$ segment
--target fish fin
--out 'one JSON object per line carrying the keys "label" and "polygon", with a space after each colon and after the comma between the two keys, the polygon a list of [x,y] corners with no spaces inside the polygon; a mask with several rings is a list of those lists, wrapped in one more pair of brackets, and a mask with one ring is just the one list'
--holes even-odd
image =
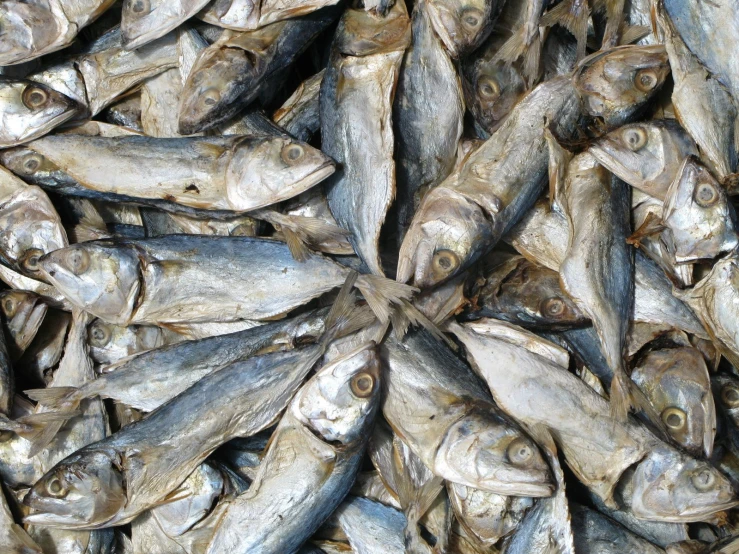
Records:
{"label": "fish fin", "polygon": [[526,50],[527,46],[525,42],[525,30],[523,26],[516,30],[512,36],[502,45],[493,57],[493,61],[502,61],[507,64],[511,64],[520,58]]}
{"label": "fish fin", "polygon": [[[44,425],[40,426],[38,432],[26,438],[31,444],[28,455],[29,459],[35,456],[50,444],[61,428],[70,417],[64,417],[53,421],[47,421]],[[67,415],[66,413],[58,412],[65,416]],[[41,414],[32,414],[35,415],[43,415]]]}
{"label": "fish fin", "polygon": [[355,284],[362,294],[372,310],[380,321],[384,323],[389,320],[391,311],[391,305],[398,306],[405,300],[409,300],[420,289],[379,276],[370,274],[364,274],[358,276]]}
{"label": "fish fin", "polygon": [[408,301],[404,300],[400,309],[402,312],[404,317],[408,319],[409,323],[417,327],[422,327],[438,340],[442,341],[451,349],[456,352],[458,349],[457,345],[441,331],[437,325],[427,317]]}
{"label": "fish fin", "polygon": [[44,554],[43,551],[21,526],[13,522],[10,526],[10,532],[16,540],[19,545],[23,545],[17,554]]}
{"label": "fish fin", "polygon": [[532,439],[543,449],[552,456],[557,456],[557,447],[551,432],[547,426],[542,423],[537,423],[527,427],[528,432]]}
{"label": "fish fin", "polygon": [[641,412],[655,432],[668,442],[672,442],[668,433],[659,415],[644,394],[628,376],[622,369],[614,372],[614,376],[611,382],[610,397],[610,405],[612,417],[619,421],[626,421],[629,411],[633,410],[637,412]]}
{"label": "fish fin", "polygon": [[621,45],[628,45],[634,43],[650,34],[651,28],[647,26],[636,25],[632,26],[625,25],[622,31],[619,43]]}
{"label": "fish fin", "polygon": [[615,47],[618,43],[619,32],[624,13],[624,6],[625,0],[605,0],[606,16],[607,20],[602,45],[602,49]]}
{"label": "fish fin", "polygon": [[541,54],[542,44],[540,33],[537,29],[530,44],[526,50],[524,55],[523,72],[524,76],[526,79],[528,88],[532,89],[539,77],[540,58]]}
{"label": "fish fin", "polygon": [[328,242],[339,242],[346,239],[349,233],[347,230],[318,218],[294,215],[287,215],[271,210],[263,209],[248,213],[249,215],[268,222],[277,230],[282,232],[290,250],[297,261],[304,261],[310,255],[309,246],[316,247]]}
{"label": "fish fin", "polygon": [[732,173],[725,175],[721,181],[721,185],[726,189],[728,195],[737,195],[739,192],[739,173]]}
{"label": "fish fin", "polygon": [[544,131],[549,151],[549,184],[550,188],[549,193],[550,207],[557,209],[560,213],[564,213],[563,210],[564,206],[560,202],[564,185],[567,167],[572,157],[572,153],[560,145],[547,126]]}
{"label": "fish fin", "polygon": [[321,355],[332,341],[350,334],[368,326],[374,322],[376,318],[374,313],[365,306],[356,307],[356,298],[352,290],[358,278],[358,274],[352,270],[347,277],[325,320],[325,331],[320,340],[321,348]]}
{"label": "fish fin", "polygon": [[282,227],[281,230],[286,243],[291,254],[295,260],[302,263],[306,261],[310,256],[310,250],[302,239],[291,229],[287,227]]}
{"label": "fish fin", "polygon": [[611,416],[618,421],[623,422],[627,420],[628,414],[632,406],[632,401],[629,384],[626,382],[628,378],[623,371],[616,371],[611,381],[610,394],[610,408]]}
{"label": "fish fin", "polygon": [[77,387],[48,387],[40,389],[29,389],[24,392],[28,397],[42,405],[52,410],[59,411],[63,409],[69,409],[73,410],[77,408],[84,396],[80,391],[81,389]]}
{"label": "fish fin", "polygon": [[647,216],[642,224],[634,233],[626,239],[627,243],[638,248],[641,248],[641,239],[652,235],[661,233],[665,229],[661,217],[652,212],[650,212]]}
{"label": "fish fin", "polygon": [[577,40],[577,61],[585,57],[586,51],[586,47],[588,20],[590,15],[588,5],[586,1],[578,0],[565,0],[544,14],[540,20],[540,25],[544,27],[551,27],[555,25],[560,25],[566,28]]}

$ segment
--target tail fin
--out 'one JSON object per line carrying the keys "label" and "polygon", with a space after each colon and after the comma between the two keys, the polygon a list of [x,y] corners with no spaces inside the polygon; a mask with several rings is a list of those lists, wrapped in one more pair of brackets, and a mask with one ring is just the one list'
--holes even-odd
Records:
{"label": "tail fin", "polygon": [[399,306],[404,301],[410,300],[415,293],[420,292],[417,288],[385,278],[380,276],[368,274],[358,275],[356,282],[356,286],[362,294],[372,310],[380,321],[384,323],[389,320],[391,312],[391,306]]}
{"label": "tail fin", "polygon": [[554,7],[543,15],[540,21],[540,25],[546,27],[550,27],[558,24],[566,28],[577,39],[577,62],[585,57],[588,21],[590,15],[587,1],[583,0],[565,0]]}
{"label": "tail fin", "polygon": [[27,440],[32,441],[40,434],[42,433],[47,426],[59,423],[60,425],[72,418],[81,414],[80,410],[71,410],[60,412],[44,412],[31,414],[12,420],[3,415],[0,415],[0,430],[6,431],[10,431]]}
{"label": "tail fin", "polygon": [[75,387],[49,387],[40,389],[31,389],[24,391],[27,396],[41,405],[54,411],[73,410],[77,408],[82,400],[86,397],[81,390],[81,388]]}
{"label": "tail fin", "polygon": [[549,182],[550,186],[549,193],[550,207],[557,208],[560,213],[564,213],[564,208],[559,201],[562,197],[562,193],[568,165],[573,156],[571,152],[562,147],[547,126],[544,131],[549,153]]}
{"label": "tail fin", "polygon": [[516,30],[512,36],[502,45],[493,57],[493,61],[502,61],[508,64],[511,64],[520,58],[525,53],[527,46],[525,39],[525,28],[522,26]]}
{"label": "tail fin", "polygon": [[626,421],[629,411],[641,412],[656,433],[662,436],[667,442],[671,442],[669,435],[659,415],[645,395],[627,375],[622,368],[615,372],[611,382],[610,395],[610,404],[612,417],[619,421]]}
{"label": "tail fin", "polygon": [[540,74],[539,70],[540,66],[540,61],[542,46],[541,36],[537,28],[533,36],[533,37],[524,54],[523,73],[526,79],[528,88],[532,89],[538,80]]}
{"label": "tail fin", "polygon": [[612,48],[618,45],[619,32],[623,18],[624,6],[625,0],[605,0],[606,16],[607,20],[602,45],[602,49]]}
{"label": "tail fin", "polygon": [[435,323],[428,318],[408,301],[403,301],[398,311],[394,313],[391,317],[394,332],[397,340],[400,341],[407,331],[408,327],[411,325],[423,327],[437,339],[446,343],[452,350],[457,351],[457,347],[455,343],[444,334]]}
{"label": "tail fin", "polygon": [[335,242],[346,241],[347,231],[337,226],[316,218],[293,215],[287,215],[271,210],[259,210],[248,214],[268,222],[282,233],[293,257],[300,262],[307,260],[310,255],[309,246],[317,246],[326,242]]}
{"label": "tail fin", "polygon": [[626,45],[634,43],[650,34],[652,30],[650,27],[637,25],[631,26],[626,25],[623,29],[619,43],[621,45]]}

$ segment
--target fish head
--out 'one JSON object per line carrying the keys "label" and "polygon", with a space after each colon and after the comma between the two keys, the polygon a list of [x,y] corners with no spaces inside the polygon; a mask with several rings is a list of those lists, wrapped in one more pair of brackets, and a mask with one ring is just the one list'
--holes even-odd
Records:
{"label": "fish head", "polygon": [[75,101],[43,84],[23,79],[0,78],[0,106],[2,106],[2,130],[0,134],[0,146],[13,146],[37,138],[76,115],[81,108]]}
{"label": "fish head", "polygon": [[109,521],[125,506],[127,500],[123,476],[117,466],[106,453],[94,451],[74,454],[58,464],[38,481],[25,496],[23,503],[30,508],[30,513],[25,518],[25,522],[30,524],[73,529],[89,528]]}
{"label": "fish head", "polygon": [[666,51],[663,45],[651,45],[647,46],[621,46],[595,53],[582,60],[576,69],[573,77],[575,86],[584,101],[585,109],[591,116],[601,118],[607,126],[613,127],[624,123],[649,101],[661,87],[670,72],[670,68]]}
{"label": "fish head", "polygon": [[711,377],[712,383],[712,388],[718,410],[726,417],[735,428],[739,429],[739,380],[732,375],[724,374],[718,374]]}
{"label": "fish head", "polygon": [[88,327],[88,342],[90,349],[90,356],[96,362],[102,364],[110,364],[130,355],[157,347],[161,344],[161,331],[158,327],[134,325],[130,326],[122,326],[110,324],[100,319],[96,319]]}
{"label": "fish head", "polygon": [[135,249],[107,241],[96,241],[82,243],[54,251],[42,257],[39,261],[42,275],[52,284],[73,304],[110,323],[126,324],[131,315],[138,295],[140,284],[140,259]]}
{"label": "fish head", "polygon": [[527,327],[566,328],[584,324],[589,320],[561,288],[558,273],[523,258],[517,257],[497,268],[487,277],[485,285],[480,289],[477,303],[487,315],[494,312],[496,319],[501,319]]}
{"label": "fish head", "polygon": [[681,522],[699,521],[719,511],[731,508],[739,503],[729,480],[708,462],[691,458],[667,446],[657,446],[637,465],[632,478],[632,510],[638,519],[654,519],[662,521]]}
{"label": "fish head", "polygon": [[461,2],[452,0],[427,0],[428,12],[435,31],[453,57],[457,58],[461,55],[470,52],[480,44],[488,35],[492,28],[492,21],[491,16],[493,3],[482,0],[465,0]]}
{"label": "fish head", "polygon": [[338,442],[345,445],[364,439],[368,434],[379,406],[380,390],[380,362],[374,343],[368,343],[321,368],[300,390],[291,405],[291,411],[296,418],[327,442]]}
{"label": "fish head", "polygon": [[681,164],[686,157],[697,153],[694,142],[676,122],[666,122],[652,121],[625,125],[601,138],[591,146],[590,151],[603,166],[631,185],[656,198],[664,199],[668,189],[679,172]]}
{"label": "fish head", "polygon": [[169,0],[123,0],[120,29],[124,49],[132,50],[144,45],[161,36],[164,28],[168,29],[182,18],[182,2]]}
{"label": "fish head", "polygon": [[200,52],[189,74],[181,94],[178,125],[180,133],[185,135],[197,133],[206,129],[236,113],[242,107],[235,101],[245,92],[241,84],[245,75],[255,71],[256,58],[250,58],[244,49],[214,44]]}
{"label": "fish head", "polygon": [[16,290],[9,290],[0,293],[0,309],[3,314],[8,329],[14,337],[14,341],[25,348],[35,335],[45,316],[48,308],[47,304],[41,300],[40,296],[30,291]]}
{"label": "fish head", "polygon": [[0,65],[10,65],[23,62],[31,58],[51,45],[58,38],[62,31],[54,15],[43,2],[28,2],[20,0],[7,0],[0,3],[0,59]]}
{"label": "fish head", "polygon": [[242,140],[235,148],[226,173],[227,197],[231,209],[239,211],[253,210],[297,195],[315,185],[336,171],[334,162],[319,150],[305,143],[286,137],[261,137]]}
{"label": "fish head", "polygon": [[401,244],[397,274],[397,280],[404,283],[409,282],[420,288],[430,288],[455,276],[475,262],[486,250],[492,236],[492,227],[483,209],[476,203],[448,188],[437,187],[425,196]]}
{"label": "fish head", "polygon": [[666,228],[663,239],[678,264],[701,259],[710,259],[734,248],[738,243],[734,223],[735,217],[724,188],[696,158],[691,156],[684,160],[676,176],[665,197],[663,215],[663,222]]}
{"label": "fish head", "polygon": [[41,154],[34,151],[23,146],[0,150],[0,163],[12,172],[29,182],[48,181],[55,175],[59,175],[61,172],[60,168],[54,164]]}
{"label": "fish head", "polygon": [[492,416],[484,410],[473,411],[453,424],[444,436],[436,454],[434,465],[450,481],[505,495],[511,494],[533,497],[548,497],[554,492],[554,486],[551,471],[534,442],[510,422],[499,417]]}
{"label": "fish head", "polygon": [[477,63],[469,79],[465,79],[464,85],[466,101],[477,122],[483,126],[487,132],[492,132],[498,124],[511,110],[525,92],[526,85],[519,70],[500,61]]}

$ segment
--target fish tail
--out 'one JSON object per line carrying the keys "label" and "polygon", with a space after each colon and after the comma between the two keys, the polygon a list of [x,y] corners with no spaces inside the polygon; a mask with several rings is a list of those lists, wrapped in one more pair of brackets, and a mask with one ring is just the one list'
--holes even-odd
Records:
{"label": "fish tail", "polygon": [[417,327],[422,327],[438,340],[445,342],[453,351],[457,351],[457,345],[440,330],[438,326],[407,300],[403,300],[399,306],[397,311],[391,314],[391,321],[393,325],[393,329],[397,340],[401,340],[408,328],[411,324]]}
{"label": "fish tail", "polygon": [[79,387],[49,387],[40,389],[31,389],[24,391],[28,397],[53,411],[59,412],[77,409],[81,401],[86,397]]}
{"label": "fish tail", "polygon": [[417,288],[385,278],[380,276],[368,274],[358,275],[355,284],[362,294],[370,307],[379,320],[384,323],[389,321],[391,313],[394,307],[402,306],[404,301],[410,300],[414,294],[418,292]]}
{"label": "fish tail", "polygon": [[321,355],[332,341],[357,331],[369,325],[375,320],[375,316],[369,308],[356,306],[356,298],[352,290],[358,278],[358,274],[352,270],[347,277],[325,320],[325,330],[319,342]]}
{"label": "fish tail", "polygon": [[539,71],[541,51],[542,47],[540,33],[536,30],[530,43],[524,54],[523,72],[527,82],[528,88],[531,89],[539,78]]}
{"label": "fish tail", "polygon": [[603,38],[602,49],[611,48],[618,44],[619,30],[623,19],[624,5],[624,0],[606,0],[605,4],[607,20]]}
{"label": "fish tail", "polygon": [[555,25],[560,25],[566,28],[577,40],[577,61],[585,57],[586,51],[586,45],[588,21],[590,15],[587,2],[580,0],[565,0],[544,14],[540,20],[540,25],[544,27],[551,27]]}
{"label": "fish tail", "polygon": [[296,261],[302,262],[308,259],[311,253],[310,246],[319,245],[326,242],[337,242],[345,239],[349,232],[342,228],[317,218],[303,216],[282,214],[271,210],[260,210],[251,214],[273,225],[275,229],[281,232],[290,251]]}
{"label": "fish tail", "polygon": [[631,394],[631,389],[627,382],[628,378],[623,371],[616,371],[611,382],[610,395],[610,411],[613,418],[621,422],[626,421],[628,414],[633,404],[633,400]]}
{"label": "fish tail", "polygon": [[500,60],[508,64],[511,64],[517,60],[526,52],[527,46],[525,38],[525,28],[521,27],[515,31],[513,35],[504,43],[496,53],[492,61]]}
{"label": "fish tail", "polygon": [[651,28],[647,26],[633,25],[635,26],[625,26],[623,31],[621,34],[621,38],[619,44],[626,45],[634,43],[650,34]]}
{"label": "fish tail", "polygon": [[[80,410],[70,410],[66,411],[42,412],[21,417],[14,421],[8,420],[0,422],[0,429],[14,432],[14,433],[32,443],[31,451],[29,452],[28,457],[32,457],[47,445],[66,421],[80,414]],[[35,446],[39,443],[38,447]]]}

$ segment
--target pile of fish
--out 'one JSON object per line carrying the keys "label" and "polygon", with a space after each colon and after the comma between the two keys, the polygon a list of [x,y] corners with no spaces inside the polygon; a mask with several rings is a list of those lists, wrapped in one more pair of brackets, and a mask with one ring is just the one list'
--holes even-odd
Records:
{"label": "pile of fish", "polygon": [[739,10],[732,0],[1,0],[0,5],[0,544],[1,554],[737,554],[739,543],[739,243],[735,210],[739,189]]}

